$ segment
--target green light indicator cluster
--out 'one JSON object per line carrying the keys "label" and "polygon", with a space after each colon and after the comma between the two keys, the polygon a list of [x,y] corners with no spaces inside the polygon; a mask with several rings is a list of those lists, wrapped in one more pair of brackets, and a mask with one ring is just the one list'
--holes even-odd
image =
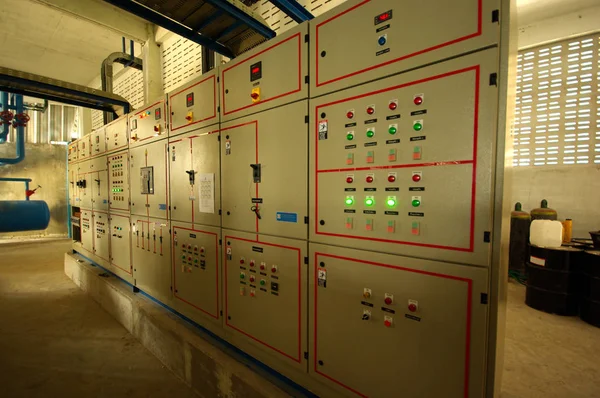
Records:
{"label": "green light indicator cluster", "polygon": [[416,131],[421,131],[423,128],[423,124],[420,122],[415,122],[413,125],[413,129]]}
{"label": "green light indicator cluster", "polygon": [[260,285],[264,286],[266,283],[267,282],[263,279],[261,279],[260,284]]}
{"label": "green light indicator cluster", "polygon": [[389,197],[386,202],[388,207],[395,207],[397,203],[395,198],[393,197]]}
{"label": "green light indicator cluster", "polygon": [[345,202],[347,206],[350,206],[354,204],[354,200],[353,197],[349,196],[347,198],[346,196]]}
{"label": "green light indicator cluster", "polygon": [[370,197],[367,197],[365,200],[365,205],[369,207],[373,206],[375,203],[374,199]]}
{"label": "green light indicator cluster", "polygon": [[415,207],[419,207],[421,205],[421,201],[417,199],[413,199],[412,202],[412,206]]}
{"label": "green light indicator cluster", "polygon": [[388,132],[390,133],[388,134],[395,135],[397,132],[397,127],[392,125],[391,127],[390,125]]}
{"label": "green light indicator cluster", "polygon": [[243,273],[240,273],[240,278],[241,280],[245,279],[245,273],[241,272]]}
{"label": "green light indicator cluster", "polygon": [[373,130],[368,130],[366,134],[368,138],[372,138],[375,134],[375,131]]}
{"label": "green light indicator cluster", "polygon": [[348,133],[346,137],[348,141],[352,141],[354,139],[354,135],[351,131],[350,133]]}

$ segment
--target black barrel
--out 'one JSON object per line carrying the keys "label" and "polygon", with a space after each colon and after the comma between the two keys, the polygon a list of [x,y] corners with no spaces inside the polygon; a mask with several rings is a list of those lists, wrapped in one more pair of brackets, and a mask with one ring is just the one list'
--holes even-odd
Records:
{"label": "black barrel", "polygon": [[526,291],[526,304],[535,309],[554,314],[571,316],[578,314],[579,302],[579,293],[581,289],[581,265],[584,253],[581,249],[565,246],[557,248],[546,248],[530,245],[530,260],[527,265],[528,277]]}
{"label": "black barrel", "polygon": [[518,201],[515,205],[515,209],[511,214],[510,240],[509,251],[509,270],[513,271],[524,272],[528,256],[528,247],[531,218],[529,213],[522,211],[522,205]]}
{"label": "black barrel", "polygon": [[583,286],[580,307],[580,318],[589,324],[600,327],[600,250],[591,250],[585,252],[585,265],[583,271]]}

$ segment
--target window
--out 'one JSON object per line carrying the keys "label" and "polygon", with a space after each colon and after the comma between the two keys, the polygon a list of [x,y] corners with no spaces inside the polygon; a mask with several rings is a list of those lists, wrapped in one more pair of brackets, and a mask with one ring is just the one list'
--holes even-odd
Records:
{"label": "window", "polygon": [[520,51],[518,56],[517,79],[517,92],[515,112],[515,124],[513,129],[514,151],[513,166],[542,166],[600,164],[600,35],[593,34]]}

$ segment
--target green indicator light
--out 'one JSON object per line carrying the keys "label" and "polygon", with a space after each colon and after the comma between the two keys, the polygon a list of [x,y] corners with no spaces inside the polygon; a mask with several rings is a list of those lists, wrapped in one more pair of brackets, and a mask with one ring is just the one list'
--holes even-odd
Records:
{"label": "green indicator light", "polygon": [[347,197],[345,201],[346,205],[350,206],[351,205],[355,202],[354,201],[351,197]]}
{"label": "green indicator light", "polygon": [[185,259],[187,257],[184,255],[182,255],[182,259]]}
{"label": "green indicator light", "polygon": [[389,129],[389,134],[393,135],[397,133],[397,128],[393,126],[392,125]]}
{"label": "green indicator light", "polygon": [[374,131],[370,130],[368,131],[367,131],[366,135],[368,136],[366,137],[372,138],[374,135],[375,134]]}
{"label": "green indicator light", "polygon": [[368,206],[372,206],[374,204],[374,200],[371,198],[367,198],[365,201],[365,205]]}
{"label": "green indicator light", "polygon": [[348,133],[347,135],[347,139],[348,141],[352,141],[354,137],[355,136],[351,133]]}
{"label": "green indicator light", "polygon": [[259,284],[264,286],[266,282],[263,278],[260,282],[261,283]]}
{"label": "green indicator light", "polygon": [[387,200],[387,205],[390,207],[394,207],[396,204],[396,200],[392,198],[391,198]]}
{"label": "green indicator light", "polygon": [[245,279],[245,274],[243,273],[240,274],[240,279]]}
{"label": "green indicator light", "polygon": [[412,206],[415,207],[419,207],[421,203],[420,200],[416,199],[412,201]]}
{"label": "green indicator light", "polygon": [[417,122],[418,123],[414,123],[413,128],[416,131],[421,131],[423,127],[423,125],[422,124]]}

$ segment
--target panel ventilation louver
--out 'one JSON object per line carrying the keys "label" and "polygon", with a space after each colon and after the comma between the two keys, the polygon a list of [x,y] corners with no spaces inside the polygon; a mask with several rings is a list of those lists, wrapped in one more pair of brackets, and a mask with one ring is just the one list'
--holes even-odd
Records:
{"label": "panel ventilation louver", "polygon": [[520,51],[518,57],[517,93],[513,134],[514,150],[513,166],[573,165],[600,164],[600,35],[593,34]]}

